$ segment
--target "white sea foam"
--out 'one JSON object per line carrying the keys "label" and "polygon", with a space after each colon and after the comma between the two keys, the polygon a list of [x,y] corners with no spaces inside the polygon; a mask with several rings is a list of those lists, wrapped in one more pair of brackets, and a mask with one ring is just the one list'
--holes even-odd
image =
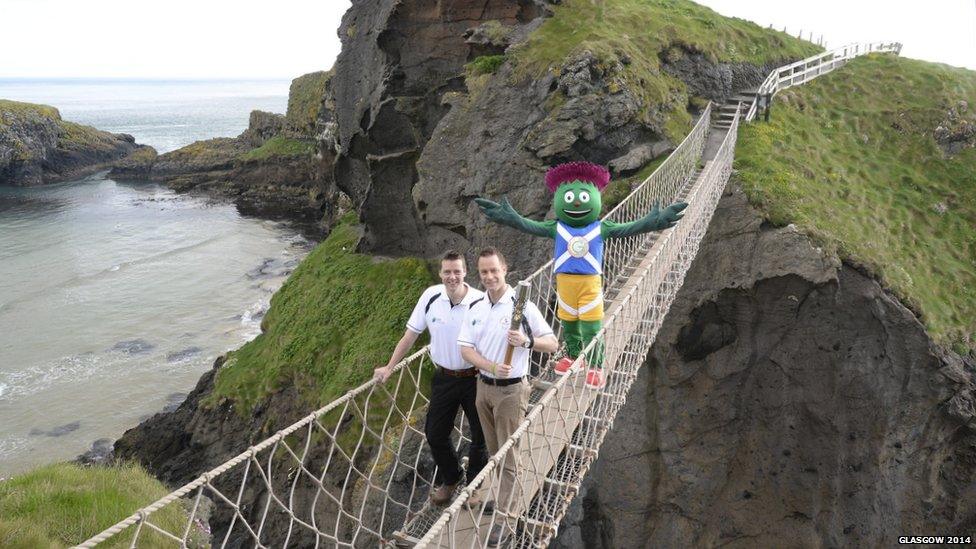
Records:
{"label": "white sea foam", "polygon": [[5,395],[9,397],[33,395],[59,383],[69,383],[75,380],[83,379],[97,373],[103,367],[101,357],[92,353],[88,353],[80,355],[64,357],[49,364],[33,366],[25,369],[6,373],[6,383],[2,384],[0,395]]}

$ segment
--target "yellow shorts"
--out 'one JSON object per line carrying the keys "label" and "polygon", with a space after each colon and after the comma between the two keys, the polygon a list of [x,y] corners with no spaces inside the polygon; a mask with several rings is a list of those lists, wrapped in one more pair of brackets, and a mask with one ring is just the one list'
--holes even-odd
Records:
{"label": "yellow shorts", "polygon": [[556,288],[558,304],[557,311],[558,319],[572,321],[576,320],[593,321],[602,320],[604,315],[602,292],[602,275],[584,275],[556,273]]}

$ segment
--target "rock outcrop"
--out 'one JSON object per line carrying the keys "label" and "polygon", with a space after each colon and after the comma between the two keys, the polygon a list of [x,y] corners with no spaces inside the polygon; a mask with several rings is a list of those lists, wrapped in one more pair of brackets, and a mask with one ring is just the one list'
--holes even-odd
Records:
{"label": "rock outcrop", "polygon": [[873,278],[825,253],[791,227],[769,227],[736,188],[723,197],[702,246],[628,398],[553,547],[734,546],[776,546],[788,539],[793,546],[894,546],[897,535],[912,532],[969,532],[976,526],[976,365],[933,344],[915,315],[884,290]]}
{"label": "rock outcrop", "polygon": [[934,130],[933,135],[936,141],[946,155],[955,155],[968,148],[976,147],[976,113],[969,108],[969,103],[964,100],[960,100],[948,108],[944,121]]}
{"label": "rock outcrop", "polygon": [[63,120],[58,110],[52,107],[4,100],[0,100],[0,185],[32,186],[75,179],[108,167],[109,163],[116,161],[144,148],[137,145],[131,135],[109,133],[90,127]]}
{"label": "rock outcrop", "polygon": [[334,154],[331,147],[318,148],[329,139],[331,106],[326,97],[331,72],[316,72],[296,78],[291,84],[288,109],[285,115],[260,111],[251,112],[248,128],[236,138],[218,138],[197,142],[161,155],[148,151],[134,155],[117,165],[110,173],[112,177],[158,181],[179,192],[194,192],[231,199],[244,214],[296,221],[313,236],[321,236],[331,225],[338,206],[339,197],[331,177]]}

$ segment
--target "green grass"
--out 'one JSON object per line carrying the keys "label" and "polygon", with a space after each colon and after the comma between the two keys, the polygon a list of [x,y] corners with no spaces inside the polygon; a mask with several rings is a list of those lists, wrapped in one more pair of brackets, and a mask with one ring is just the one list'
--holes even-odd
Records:
{"label": "green grass", "polygon": [[206,164],[227,162],[234,159],[240,155],[239,150],[240,146],[237,138],[214,138],[206,140],[197,141],[173,151],[167,152],[159,157],[169,161]]}
{"label": "green grass", "polygon": [[606,66],[626,60],[620,75],[622,82],[611,84],[611,91],[623,85],[640,95],[643,103],[645,119],[664,128],[668,138],[678,144],[690,128],[691,119],[686,110],[688,92],[683,82],[662,72],[659,55],[675,59],[686,50],[700,52],[714,62],[746,62],[760,65],[768,62],[807,57],[820,51],[819,47],[777,31],[769,30],[742,19],[724,17],[709,9],[686,0],[566,0],[552,7],[555,14],[530,36],[526,44],[514,48],[510,56],[519,77],[537,78],[550,71],[558,70],[566,59],[582,51],[590,51]]}
{"label": "green grass", "polygon": [[273,158],[284,158],[302,156],[309,156],[314,154],[316,145],[314,140],[294,139],[278,135],[266,141],[263,145],[248,152],[239,158],[244,161],[261,161]]}
{"label": "green grass", "polygon": [[419,295],[434,281],[427,262],[416,258],[382,260],[354,252],[360,236],[352,215],[347,214],[329,237],[311,252],[272,299],[271,307],[263,322],[264,333],[231,354],[218,374],[210,403],[226,397],[236,402],[241,413],[246,413],[269,395],[287,384],[296,384],[308,405],[316,406],[329,401],[369,379],[374,368],[385,363],[404,330],[405,323]]}
{"label": "green grass", "polygon": [[505,62],[505,55],[489,55],[487,56],[479,56],[466,65],[466,69],[470,74],[477,75],[490,74],[496,72],[499,67]]}
{"label": "green grass", "polygon": [[291,130],[310,137],[314,136],[317,118],[321,110],[327,84],[333,75],[332,71],[319,71],[297,77],[291,82],[286,117],[286,125]]}
{"label": "green grass", "polygon": [[669,154],[665,154],[645,164],[637,173],[627,177],[614,180],[602,191],[601,195],[603,207],[602,210],[604,215],[609,212],[625,198],[629,195],[636,186],[640,184],[656,170],[667,158]]}
{"label": "green grass", "polygon": [[[80,543],[132,514],[141,507],[167,494],[169,490],[135,464],[113,467],[82,467],[74,464],[60,463],[42,467],[0,483],[0,548],[60,548]],[[182,533],[187,521],[187,513],[181,503],[174,503],[153,514],[153,521],[168,531]],[[140,538],[140,547],[160,547],[173,545],[156,534],[144,531]],[[105,547],[129,547],[132,528],[113,538]],[[199,546],[203,533],[195,533],[191,538]]]}
{"label": "green grass", "polygon": [[114,151],[118,142],[116,138],[107,132],[103,132],[92,127],[62,120],[58,145],[59,149],[89,151],[110,152]]}
{"label": "green grass", "polygon": [[17,120],[22,120],[28,117],[36,117],[38,116],[60,121],[61,119],[59,112],[56,108],[45,105],[20,102],[2,99],[0,99],[0,130],[5,125],[13,122]]}
{"label": "green grass", "polygon": [[778,95],[773,105],[771,123],[755,123],[743,128],[736,156],[736,168],[750,200],[761,207],[774,224],[794,223],[827,249],[869,269],[921,316],[929,332],[941,343],[962,351],[976,349],[976,151],[969,147],[953,157],[945,157],[932,134],[961,99],[970,103],[965,117],[976,122],[976,72],[885,55],[874,55],[853,61],[840,70]]}

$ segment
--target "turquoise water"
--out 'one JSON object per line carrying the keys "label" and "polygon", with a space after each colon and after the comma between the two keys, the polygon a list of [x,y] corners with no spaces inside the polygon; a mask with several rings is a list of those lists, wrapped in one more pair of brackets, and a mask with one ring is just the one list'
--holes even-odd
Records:
{"label": "turquoise water", "polygon": [[[256,336],[271,296],[311,245],[286,224],[242,217],[233,205],[179,195],[157,184],[109,180],[103,174],[78,182],[29,189],[0,187],[0,478],[46,462],[73,458],[101,438],[114,439],[144,417],[181,400],[218,355]],[[201,138],[239,133],[247,123],[246,98],[260,97],[265,84],[231,93],[223,83],[212,86],[172,84],[149,87],[120,84],[116,92],[104,82],[94,88],[70,86],[66,98],[28,98],[60,107],[65,118],[137,135],[137,140],[165,150]],[[209,104],[209,112],[193,116],[180,112],[180,105]],[[11,97],[9,89],[0,84],[0,97]],[[160,107],[155,107],[152,98],[158,95]],[[113,103],[104,97],[126,98]],[[173,95],[189,89],[185,98]]]}

